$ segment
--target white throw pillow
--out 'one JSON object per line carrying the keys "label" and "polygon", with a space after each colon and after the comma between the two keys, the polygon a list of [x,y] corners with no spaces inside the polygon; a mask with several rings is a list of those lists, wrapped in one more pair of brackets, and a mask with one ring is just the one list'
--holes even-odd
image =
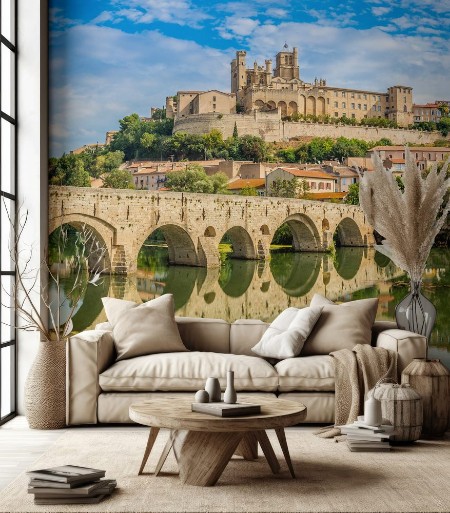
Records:
{"label": "white throw pillow", "polygon": [[117,360],[121,360],[149,354],[187,351],[182,341],[175,321],[173,295],[166,294],[155,299],[139,305],[130,301],[123,301],[111,298],[102,298],[109,321],[113,327],[113,338],[117,353]]}
{"label": "white throw pillow", "polygon": [[271,324],[264,334],[260,341],[251,350],[261,356],[268,358],[282,359],[295,357],[299,355],[307,338],[321,314],[323,307],[308,307],[301,309],[291,307],[282,312]]}

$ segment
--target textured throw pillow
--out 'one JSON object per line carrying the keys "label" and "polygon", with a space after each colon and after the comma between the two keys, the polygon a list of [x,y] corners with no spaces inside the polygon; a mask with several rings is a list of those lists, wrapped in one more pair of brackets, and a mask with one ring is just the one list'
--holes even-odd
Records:
{"label": "textured throw pillow", "polygon": [[337,305],[319,294],[314,294],[310,307],[323,307],[322,313],[301,351],[301,356],[322,355],[344,348],[351,349],[358,344],[370,344],[372,327],[377,313],[378,298],[358,300]]}
{"label": "textured throw pillow", "polygon": [[175,321],[173,297],[170,293],[140,305],[129,301],[124,301],[119,304],[117,299],[109,298],[102,298],[109,321],[113,326],[113,337],[117,353],[117,360],[125,359],[149,354],[187,351],[182,341]]}
{"label": "textured throw pillow", "polygon": [[291,358],[299,355],[302,349],[304,343],[320,316],[322,311],[322,307],[308,307],[301,309],[291,307],[282,312],[271,324],[264,334],[260,341],[251,350],[262,357],[280,359]]}

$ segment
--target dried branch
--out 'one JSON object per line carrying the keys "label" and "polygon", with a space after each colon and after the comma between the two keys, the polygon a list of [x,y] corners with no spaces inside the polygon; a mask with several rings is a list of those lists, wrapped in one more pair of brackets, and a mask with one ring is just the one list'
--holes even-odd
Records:
{"label": "dried branch", "polygon": [[[86,291],[89,284],[98,285],[101,275],[107,271],[103,264],[106,253],[106,247],[99,243],[92,230],[83,225],[76,238],[75,245],[75,255],[70,260],[70,267],[73,272],[73,283],[69,291],[61,298],[62,283],[59,265],[51,267],[48,262],[48,252],[44,250],[44,257],[38,268],[32,268],[31,264],[33,257],[33,248],[31,244],[28,250],[24,249],[23,236],[28,217],[28,212],[23,213],[20,206],[15,223],[3,200],[4,207],[12,230],[13,237],[9,247],[10,256],[15,268],[15,283],[11,292],[2,287],[11,304],[2,302],[3,307],[14,309],[21,324],[12,327],[25,331],[38,331],[42,339],[49,342],[64,340],[73,329],[73,316]],[[59,264],[64,261],[64,256],[69,244],[67,227],[63,224],[59,230],[56,248],[56,252]],[[56,299],[50,299],[49,288],[44,284],[37,293],[35,289],[41,273],[46,273],[56,289]],[[70,307],[68,315],[65,321],[61,322],[63,307],[70,301]],[[46,316],[41,315],[41,305],[43,305]],[[89,260],[93,262],[89,267]]]}
{"label": "dried branch", "polygon": [[375,171],[366,173],[360,179],[360,203],[367,217],[368,221],[379,234],[384,237],[382,245],[376,246],[377,250],[390,258],[398,266],[408,273],[412,281],[421,282],[427,259],[435,238],[445,221],[450,208],[450,204],[444,201],[444,197],[450,185],[450,180],[445,178],[448,164],[438,173],[437,166],[433,166],[427,177],[423,179],[410,150],[405,147],[405,170],[403,174],[404,192],[401,192],[391,172],[384,169],[382,161],[376,153],[373,158]]}

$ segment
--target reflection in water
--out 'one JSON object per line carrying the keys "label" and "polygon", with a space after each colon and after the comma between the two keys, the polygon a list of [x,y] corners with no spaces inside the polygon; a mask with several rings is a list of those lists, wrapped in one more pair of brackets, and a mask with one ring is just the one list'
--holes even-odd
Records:
{"label": "reflection in water", "polygon": [[[229,259],[220,269],[208,269],[196,267],[168,266],[167,248],[144,247],[139,255],[137,275],[128,277],[113,276],[105,279],[101,287],[89,287],[82,306],[74,318],[75,329],[79,331],[106,320],[100,298],[105,295],[136,301],[146,301],[166,293],[173,293],[177,315],[199,317],[221,318],[231,321],[241,318],[256,318],[269,322],[288,306],[302,307],[309,304],[315,292],[325,295],[332,300],[343,301],[371,297],[379,297],[378,319],[394,319],[395,306],[408,292],[408,282],[405,276],[390,260],[371,249],[363,248],[338,248],[334,257],[328,254],[304,253],[272,253],[270,262]],[[427,270],[424,276],[425,294],[436,306],[438,313],[436,327],[432,335],[432,357],[439,357],[450,366],[450,316],[445,315],[449,311],[450,263],[450,250],[434,249],[430,256]]]}
{"label": "reflection in water", "polygon": [[273,278],[276,282],[285,292],[288,296],[295,297],[301,297],[308,293],[312,289],[316,282],[320,270],[323,254],[319,253],[288,253],[274,253],[270,262],[270,268]]}

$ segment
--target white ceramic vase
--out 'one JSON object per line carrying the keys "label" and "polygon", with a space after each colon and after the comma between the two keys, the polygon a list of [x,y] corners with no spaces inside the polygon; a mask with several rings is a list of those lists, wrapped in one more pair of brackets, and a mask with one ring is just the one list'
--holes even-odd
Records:
{"label": "white ceramic vase", "polygon": [[224,395],[224,402],[230,404],[235,404],[237,400],[237,396],[234,385],[234,372],[232,371],[228,371],[227,374],[227,386]]}
{"label": "white ceramic vase", "polygon": [[206,381],[205,388],[206,392],[208,392],[209,396],[209,402],[220,402],[221,400],[221,391],[220,384],[218,378],[212,377],[208,377]]}

